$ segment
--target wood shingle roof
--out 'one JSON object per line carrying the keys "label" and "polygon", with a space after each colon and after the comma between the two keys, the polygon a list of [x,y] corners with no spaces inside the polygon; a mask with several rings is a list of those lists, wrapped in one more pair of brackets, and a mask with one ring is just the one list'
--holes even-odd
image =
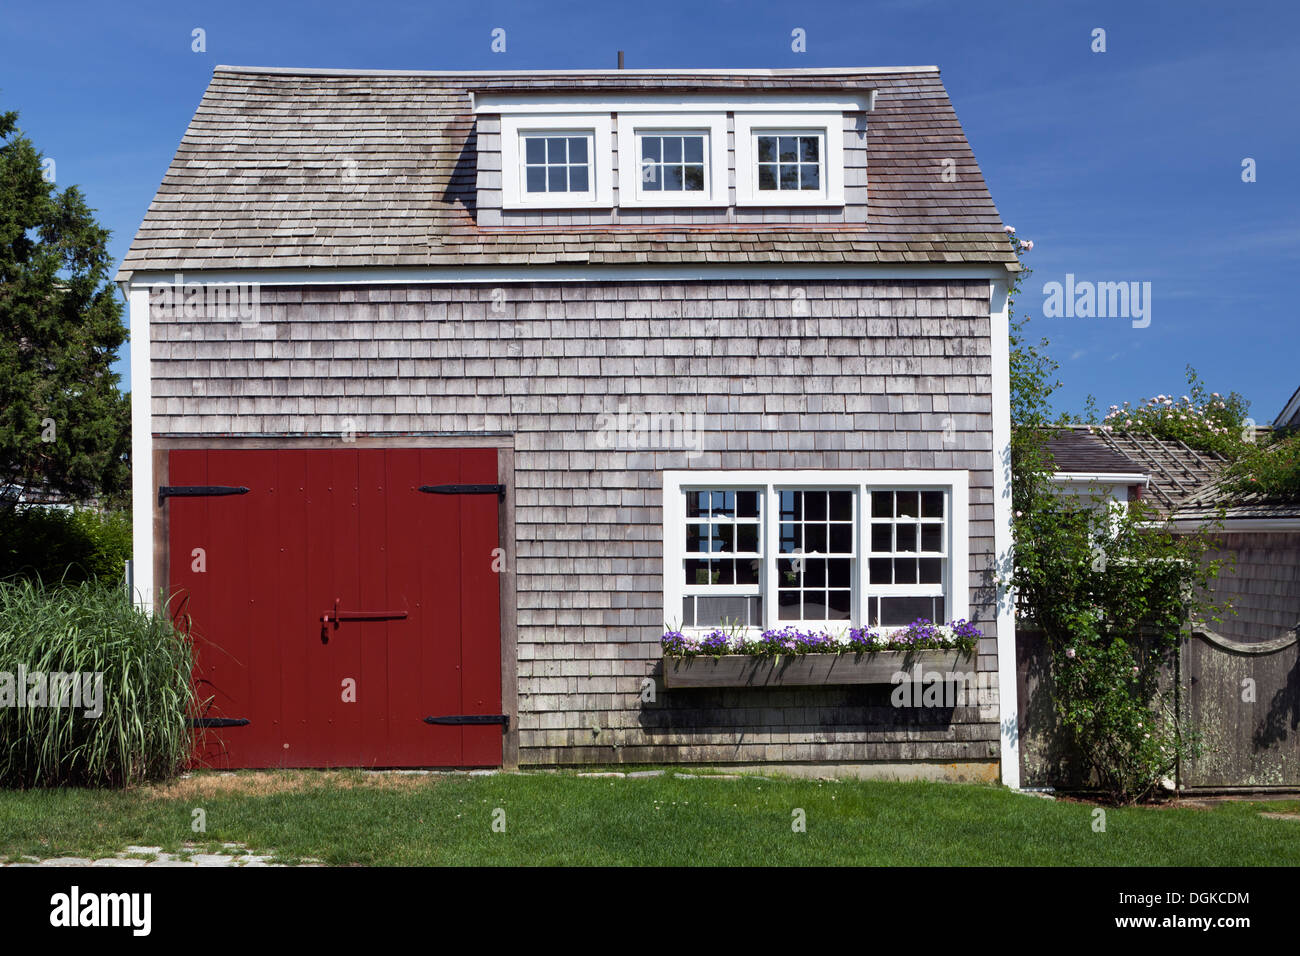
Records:
{"label": "wood shingle roof", "polygon": [[[1018,268],[989,193],[942,83],[934,67],[842,70],[473,72],[313,71],[219,66],[215,72],[125,258],[118,280],[136,271],[579,263],[983,263]],[[875,107],[866,115],[868,207],[866,224],[720,223],[704,225],[480,226],[475,218],[476,136],[471,93],[478,91],[675,91],[875,91]],[[955,182],[941,176],[944,160],[956,161]]]}

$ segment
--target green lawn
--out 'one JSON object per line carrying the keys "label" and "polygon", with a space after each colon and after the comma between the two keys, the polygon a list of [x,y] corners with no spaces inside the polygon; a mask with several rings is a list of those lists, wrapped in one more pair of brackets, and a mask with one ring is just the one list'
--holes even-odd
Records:
{"label": "green lawn", "polygon": [[[1262,818],[1261,810],[1300,814],[1300,801],[1224,804],[1212,809],[1106,809],[1105,832],[1095,832],[1092,805],[1032,798],[991,786],[889,782],[726,779],[635,778],[579,777],[570,772],[463,776],[368,775],[351,771],[197,775],[170,786],[122,792],[82,790],[0,791],[0,857],[106,856],[137,843],[175,851],[184,843],[240,843],[288,861],[314,857],[330,864],[397,865],[588,865],[1300,865],[1300,820]],[[206,810],[207,833],[191,832],[192,810]],[[806,833],[792,831],[796,808],[806,814]],[[504,809],[504,832],[493,831],[495,809]]]}

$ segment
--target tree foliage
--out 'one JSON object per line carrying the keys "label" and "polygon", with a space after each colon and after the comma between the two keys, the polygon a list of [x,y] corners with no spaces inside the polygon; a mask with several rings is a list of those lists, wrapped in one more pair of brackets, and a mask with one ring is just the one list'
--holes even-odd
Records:
{"label": "tree foliage", "polygon": [[27,489],[43,487],[77,498],[120,496],[129,485],[129,399],[118,390],[119,377],[110,368],[126,336],[121,305],[110,279],[111,262],[107,249],[108,231],[99,226],[76,186],[60,191],[43,177],[42,156],[17,127],[17,113],[0,113],[0,509],[9,509]]}

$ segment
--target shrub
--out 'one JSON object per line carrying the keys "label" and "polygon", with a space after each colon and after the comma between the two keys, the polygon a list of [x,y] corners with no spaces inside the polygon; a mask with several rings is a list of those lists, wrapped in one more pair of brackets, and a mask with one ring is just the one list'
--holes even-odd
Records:
{"label": "shrub", "polygon": [[1247,452],[1253,439],[1247,416],[1249,403],[1234,391],[1225,398],[1218,393],[1210,393],[1193,368],[1187,368],[1188,393],[1178,397],[1163,394],[1144,400],[1135,407],[1126,402],[1121,406],[1112,405],[1098,427],[1150,435],[1162,439],[1179,441],[1196,450],[1215,452],[1231,460],[1239,457]]}
{"label": "shrub", "polygon": [[1256,448],[1228,469],[1225,484],[1230,490],[1242,494],[1261,494],[1266,501],[1285,503],[1300,502],[1300,433],[1284,438],[1269,446]]}
{"label": "shrub", "polygon": [[28,507],[16,511],[0,512],[0,578],[20,577],[50,582],[78,583],[93,580],[119,584],[123,578],[125,562],[131,555],[131,521],[129,513],[124,511],[102,513],[91,509],[68,510]]}
{"label": "shrub", "polygon": [[[188,761],[193,738],[187,720],[196,713],[192,645],[164,616],[145,613],[132,605],[121,586],[89,582],[74,586],[46,587],[31,581],[0,582],[0,784],[22,788],[66,785],[120,786],[171,776]],[[36,675],[103,675],[96,695],[94,678],[78,680],[82,706],[52,706],[78,700],[70,695],[61,699],[54,681],[48,681],[38,705]],[[27,676],[19,687],[20,667]]]}

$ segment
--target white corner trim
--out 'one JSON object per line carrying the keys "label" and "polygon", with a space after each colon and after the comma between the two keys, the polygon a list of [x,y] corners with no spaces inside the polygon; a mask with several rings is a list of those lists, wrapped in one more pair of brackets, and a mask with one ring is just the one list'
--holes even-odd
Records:
{"label": "white corner trim", "polygon": [[[577,209],[608,208],[613,206],[613,172],[612,121],[609,114],[566,114],[531,115],[503,114],[501,118],[501,172],[503,209]],[[524,166],[520,151],[520,134],[532,132],[588,134],[592,137],[589,161],[590,190],[585,194],[528,194],[524,188]]]}
{"label": "white corner trim", "polygon": [[[997,278],[990,283],[990,317],[992,370],[993,492],[995,560],[994,572],[1000,579],[1010,574],[1013,560],[1009,346],[1009,287],[1007,278]],[[1018,708],[1014,595],[999,583],[996,592],[1001,781],[1012,790],[1020,787]]]}
{"label": "white corner trim", "polygon": [[133,597],[137,605],[146,610],[153,608],[155,594],[153,545],[154,537],[154,501],[155,487],[152,451],[152,388],[150,358],[149,288],[132,283],[129,294],[131,394],[132,524],[132,550],[134,590]]}
{"label": "white corner trim", "polygon": [[[760,206],[785,207],[844,205],[844,144],[843,113],[816,112],[808,109],[798,112],[735,112],[735,163],[736,207]],[[804,131],[819,132],[823,135],[824,148],[822,189],[812,195],[775,191],[759,192],[753,147],[753,138],[756,130]]]}
{"label": "white corner trim", "polygon": [[[617,133],[619,168],[619,206],[628,208],[659,207],[683,208],[688,207],[729,206],[729,192],[727,124],[725,113],[674,114],[664,113],[633,113],[619,112]],[[706,138],[707,189],[703,193],[677,192],[645,192],[641,188],[643,182],[637,140],[638,132],[704,133]]]}

